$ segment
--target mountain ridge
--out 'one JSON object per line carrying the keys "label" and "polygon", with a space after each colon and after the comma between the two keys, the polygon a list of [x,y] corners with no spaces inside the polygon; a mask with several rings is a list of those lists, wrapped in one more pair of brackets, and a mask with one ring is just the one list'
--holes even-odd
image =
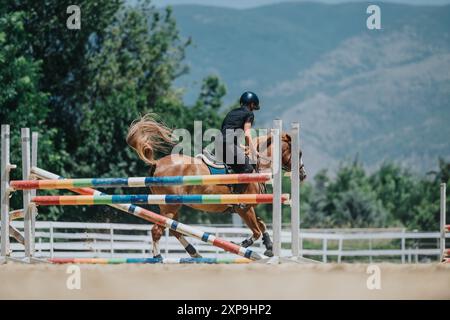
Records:
{"label": "mountain ridge", "polygon": [[242,91],[250,89],[260,94],[263,108],[256,116],[258,126],[269,127],[275,115],[288,122],[295,120],[301,121],[305,163],[313,174],[322,168],[334,169],[341,161],[358,155],[368,168],[375,166],[386,160],[398,162],[417,171],[426,171],[435,167],[439,156],[449,157],[450,153],[448,138],[450,131],[447,124],[450,119],[450,34],[450,6],[414,6],[379,3],[382,15],[382,30],[369,31],[365,26],[367,2],[342,4],[284,3],[243,10],[189,5],[174,6],[174,13],[183,36],[192,36],[195,45],[187,51],[187,60],[192,72],[178,81],[177,85],[187,88],[187,101],[195,99],[202,78],[211,73],[219,75],[227,85],[229,92],[225,99],[226,103],[234,102]]}

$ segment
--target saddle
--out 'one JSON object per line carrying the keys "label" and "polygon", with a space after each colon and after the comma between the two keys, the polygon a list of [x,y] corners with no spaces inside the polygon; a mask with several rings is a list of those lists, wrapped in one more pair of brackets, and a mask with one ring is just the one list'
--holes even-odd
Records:
{"label": "saddle", "polygon": [[227,165],[223,162],[218,160],[213,154],[206,149],[203,149],[201,154],[196,155],[195,158],[198,158],[202,160],[207,166],[209,170],[211,175],[218,174],[226,174],[233,173],[232,169]]}
{"label": "saddle", "polygon": [[[222,161],[220,161],[210,152],[206,149],[203,149],[201,154],[196,155],[195,158],[201,159],[209,169],[211,175],[224,174],[229,174],[236,173],[227,164]],[[229,187],[231,193],[236,194],[242,194],[242,188],[240,188],[235,184],[228,184],[228,189]],[[224,212],[233,213],[237,212],[236,209],[248,207],[248,205],[244,205],[229,205],[229,208]]]}
{"label": "saddle", "polygon": [[[201,159],[209,169],[211,175],[224,174],[230,174],[235,173],[232,169],[232,168],[222,161],[220,161],[210,152],[206,149],[203,149],[201,154],[196,155],[195,158]],[[229,187],[231,193],[236,193],[236,185],[232,184],[228,184],[227,186]]]}

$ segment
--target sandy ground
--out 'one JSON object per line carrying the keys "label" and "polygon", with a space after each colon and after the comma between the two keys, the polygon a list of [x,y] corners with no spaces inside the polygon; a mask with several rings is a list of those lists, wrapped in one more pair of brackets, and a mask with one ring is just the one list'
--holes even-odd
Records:
{"label": "sandy ground", "polygon": [[409,265],[379,264],[381,289],[368,290],[366,282],[370,276],[367,272],[368,265],[358,264],[292,264],[270,265],[253,264],[247,265],[80,265],[81,289],[68,289],[66,283],[70,274],[66,274],[68,265],[29,265],[9,263],[0,267],[0,299],[319,299],[450,299],[450,265],[435,264],[423,265]]}

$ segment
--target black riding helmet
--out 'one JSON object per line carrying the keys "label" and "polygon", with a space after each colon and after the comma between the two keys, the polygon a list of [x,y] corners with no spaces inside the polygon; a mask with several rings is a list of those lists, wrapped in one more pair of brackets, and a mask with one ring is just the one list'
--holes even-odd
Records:
{"label": "black riding helmet", "polygon": [[255,105],[255,110],[259,110],[260,109],[259,100],[258,96],[254,93],[249,91],[245,91],[241,96],[240,101],[240,105],[243,106],[248,106],[252,103],[256,104]]}

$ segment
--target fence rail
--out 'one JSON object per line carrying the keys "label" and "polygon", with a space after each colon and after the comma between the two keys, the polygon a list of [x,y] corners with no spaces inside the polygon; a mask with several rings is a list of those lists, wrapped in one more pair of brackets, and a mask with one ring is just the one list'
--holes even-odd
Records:
{"label": "fence rail", "polygon": [[[302,229],[300,233],[300,251],[303,256],[327,262],[359,261],[376,259],[380,261],[397,261],[402,263],[413,262],[429,262],[439,260],[441,252],[439,248],[440,238],[440,232],[414,232],[398,229],[364,229],[352,230],[330,229],[316,230]],[[147,224],[84,223],[72,222],[36,222],[36,257],[55,258],[65,258],[69,257],[78,258],[138,258],[151,257],[151,225]],[[238,243],[251,234],[249,229],[226,226],[198,226],[205,231]],[[187,257],[184,250],[177,240],[166,231],[165,236],[160,242],[162,254],[175,258]],[[193,238],[192,243],[204,257],[233,257],[233,255]],[[289,256],[291,251],[291,231],[286,228],[281,232],[282,255]],[[15,242],[11,242],[12,257],[24,257],[24,246]],[[12,226],[23,232],[24,224],[20,221],[13,221]],[[259,251],[264,252],[261,242],[258,241]]]}

